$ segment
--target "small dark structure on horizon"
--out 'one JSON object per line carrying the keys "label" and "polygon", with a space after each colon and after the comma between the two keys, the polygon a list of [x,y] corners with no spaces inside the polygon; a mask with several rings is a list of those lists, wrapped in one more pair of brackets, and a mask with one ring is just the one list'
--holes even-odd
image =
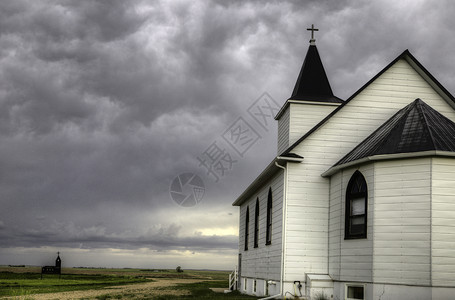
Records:
{"label": "small dark structure on horizon", "polygon": [[60,252],[57,252],[58,255],[55,262],[55,266],[43,266],[41,272],[41,280],[43,274],[58,274],[60,279],[61,273],[61,259],[59,255]]}

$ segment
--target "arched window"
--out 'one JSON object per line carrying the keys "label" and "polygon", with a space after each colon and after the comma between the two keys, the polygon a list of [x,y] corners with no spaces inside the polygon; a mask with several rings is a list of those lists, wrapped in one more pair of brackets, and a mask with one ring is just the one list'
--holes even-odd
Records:
{"label": "arched window", "polygon": [[259,199],[257,198],[255,209],[254,234],[254,248],[257,248],[258,246],[259,225]]}
{"label": "arched window", "polygon": [[245,242],[244,249],[245,251],[248,250],[249,231],[249,207],[247,207],[246,215],[245,220]]}
{"label": "arched window", "polygon": [[272,192],[271,188],[269,188],[267,204],[267,210],[266,229],[266,245],[270,245],[271,244],[272,226]]}
{"label": "arched window", "polygon": [[350,239],[367,238],[367,209],[368,205],[367,188],[367,184],[363,175],[357,170],[352,176],[348,184],[346,194],[346,203],[345,226],[345,239]]}

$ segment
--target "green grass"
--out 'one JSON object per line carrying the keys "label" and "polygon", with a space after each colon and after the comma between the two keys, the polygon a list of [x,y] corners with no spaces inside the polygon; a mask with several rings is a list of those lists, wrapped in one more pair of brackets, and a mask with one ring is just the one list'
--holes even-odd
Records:
{"label": "green grass", "polygon": [[107,300],[108,299],[150,299],[165,300],[176,299],[176,295],[171,295],[171,290],[185,290],[190,293],[187,295],[178,296],[179,299],[207,299],[220,300],[227,299],[237,300],[258,299],[235,292],[226,294],[213,292],[210,288],[227,288],[229,272],[225,271],[195,270],[186,270],[182,273],[178,273],[174,270],[138,269],[124,269],[68,268],[64,269],[60,279],[58,275],[43,275],[43,280],[39,274],[40,268],[0,268],[0,297],[5,296],[25,296],[25,300],[31,294],[97,289],[101,289],[105,287],[138,283],[164,278],[189,279],[195,279],[200,281],[193,283],[178,284],[177,286],[159,288],[163,294],[159,296],[142,293],[136,294],[127,291],[97,296],[89,299]]}
{"label": "green grass", "polygon": [[19,296],[40,293],[62,292],[67,291],[95,289],[103,288],[109,286],[122,285],[150,281],[142,277],[125,276],[86,274],[62,274],[59,279],[59,275],[43,275],[43,279],[41,279],[41,275],[37,273],[22,273],[0,272],[0,296]]}

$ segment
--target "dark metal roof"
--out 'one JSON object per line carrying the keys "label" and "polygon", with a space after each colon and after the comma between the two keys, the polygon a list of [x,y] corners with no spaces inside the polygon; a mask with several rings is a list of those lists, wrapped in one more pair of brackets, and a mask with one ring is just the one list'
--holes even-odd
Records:
{"label": "dark metal roof", "polygon": [[310,45],[304,61],[299,75],[292,94],[289,99],[296,100],[336,103],[341,103],[344,101],[333,95],[333,93],[321,60],[316,45]]}
{"label": "dark metal roof", "polygon": [[320,122],[313,127],[312,129],[305,134],[280,155],[283,156],[290,152],[299,144],[318,129],[322,126],[345,106],[361,92],[366,88],[393,65],[401,59],[406,59],[414,64],[427,76],[430,81],[434,83],[437,88],[440,89],[441,93],[447,96],[449,102],[455,103],[455,99],[448,90],[443,87],[440,83],[419,61],[412,55],[408,49],[407,49],[402,53],[383,69],[352,95],[345,101]]}
{"label": "dark metal roof", "polygon": [[410,153],[434,150],[442,151],[455,152],[455,123],[435,110],[420,99],[417,99],[399,111],[356,147],[333,166],[341,165],[367,157],[378,155],[389,154]]}

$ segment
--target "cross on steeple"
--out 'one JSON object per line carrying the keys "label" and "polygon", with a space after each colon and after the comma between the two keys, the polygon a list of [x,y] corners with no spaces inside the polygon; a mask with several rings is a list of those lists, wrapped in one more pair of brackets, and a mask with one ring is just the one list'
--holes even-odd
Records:
{"label": "cross on steeple", "polygon": [[314,29],[314,25],[313,23],[311,28],[307,28],[308,31],[311,31],[311,37],[310,44],[314,45],[315,41],[314,36],[314,31],[319,31],[319,29],[315,28]]}

